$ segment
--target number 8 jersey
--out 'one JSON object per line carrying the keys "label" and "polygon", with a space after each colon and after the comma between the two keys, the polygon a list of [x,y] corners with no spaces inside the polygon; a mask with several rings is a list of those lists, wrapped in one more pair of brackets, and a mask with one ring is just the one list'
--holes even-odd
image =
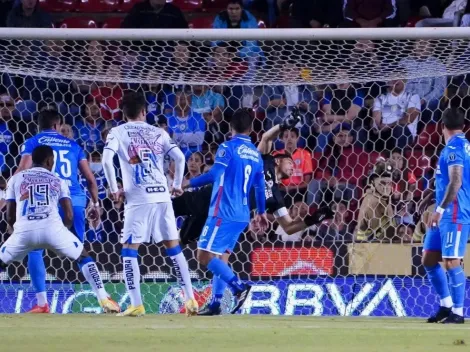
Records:
{"label": "number 8 jersey", "polygon": [[70,190],[72,198],[72,203],[74,207],[86,207],[86,196],[78,178],[79,162],[82,160],[86,160],[86,156],[83,150],[76,142],[65,137],[53,130],[46,130],[26,140],[21,149],[21,155],[31,155],[33,150],[40,145],[45,145],[49,146],[53,149],[55,165],[53,170],[56,176],[65,181]]}
{"label": "number 8 jersey", "polygon": [[61,180],[51,172],[42,167],[34,167],[23,171],[11,177],[7,184],[6,195],[6,201],[16,201],[16,220],[14,227],[14,232],[21,232],[49,227],[52,234],[57,229],[53,226],[64,227],[58,211],[58,204],[60,199],[65,198],[70,198],[70,192],[65,180]]}

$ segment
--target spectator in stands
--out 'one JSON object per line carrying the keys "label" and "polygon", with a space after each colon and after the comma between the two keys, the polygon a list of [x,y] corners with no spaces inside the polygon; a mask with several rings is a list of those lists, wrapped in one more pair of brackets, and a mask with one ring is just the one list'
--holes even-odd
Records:
{"label": "spectator in stands", "polygon": [[400,242],[411,242],[413,238],[413,233],[415,229],[413,225],[407,225],[403,224],[398,226],[397,231],[397,241]]}
{"label": "spectator in stands", "polygon": [[239,28],[237,29],[244,28],[242,29],[251,28],[258,28],[258,24],[256,18],[248,11],[243,9],[243,0],[227,0],[227,8],[216,16],[213,24],[213,28]]}
{"label": "spectator in stands", "polygon": [[170,134],[186,156],[188,158],[192,152],[201,151],[204,140],[204,136],[206,131],[206,123],[201,114],[194,112],[191,108],[191,95],[183,91],[176,92],[176,104],[173,113],[167,115],[168,123],[168,129]]}
{"label": "spectator in stands", "polygon": [[355,231],[355,240],[362,241],[378,239],[381,240],[385,238],[391,239],[395,236],[396,228],[396,224],[394,220],[395,215],[390,200],[392,189],[391,170],[387,168],[377,167],[369,178],[369,188],[362,200],[359,211],[358,224]]}
{"label": "spectator in stands", "polygon": [[396,3],[392,0],[345,0],[344,7],[344,13],[345,21],[343,24],[344,27],[360,27],[364,28],[385,27],[393,27],[398,25]]}
{"label": "spectator in stands", "polygon": [[459,20],[460,18],[459,13],[465,11],[467,4],[467,0],[453,0],[452,2],[444,11],[442,18],[426,18],[421,20],[416,23],[416,27],[447,27],[458,26],[460,25]]}
{"label": "spectator in stands", "polygon": [[159,116],[163,115],[167,113],[171,113],[173,108],[170,104],[170,100],[174,100],[174,94],[168,89],[166,85],[156,84],[149,84],[145,89],[145,95],[147,103],[147,121],[149,124],[153,124],[157,123]]}
{"label": "spectator in stands", "polygon": [[[199,69],[201,67],[200,62],[208,57],[210,55],[205,51],[201,50],[190,42],[188,41],[177,41],[170,53],[165,53],[168,57],[168,64],[165,64],[163,68],[163,77],[169,77],[174,80],[179,81],[189,81],[193,79],[201,74],[200,70],[195,70],[195,63]],[[196,63],[196,57],[195,53],[197,53],[197,60],[202,60]]]}
{"label": "spectator in stands", "polygon": [[[0,95],[0,169],[2,173],[10,171],[15,165],[15,160],[12,153],[16,151],[10,148],[15,145],[14,136],[9,125],[9,120],[15,124],[12,120],[13,115],[13,111],[15,108],[15,104],[13,100],[10,96],[5,94],[6,95]],[[13,131],[17,130],[15,128]]]}
{"label": "spectator in stands", "polygon": [[344,201],[341,201],[332,207],[335,212],[335,216],[330,222],[321,224],[318,229],[317,234],[315,237],[315,240],[321,240],[324,245],[330,244],[334,244],[335,241],[347,242],[352,240],[352,235],[354,228],[354,224],[351,220],[351,215],[348,209],[348,203]]}
{"label": "spectator in stands", "polygon": [[225,141],[225,136],[229,131],[229,124],[223,119],[223,111],[225,108],[225,98],[219,93],[213,92],[208,86],[200,85],[196,85],[192,87],[193,94],[191,106],[193,111],[203,115],[207,125],[207,131],[205,135],[205,141],[209,144],[213,142],[219,144]]}
{"label": "spectator in stands", "polygon": [[188,24],[181,10],[176,6],[163,0],[147,0],[135,4],[134,6],[124,19],[121,28],[167,28],[171,29],[180,28],[188,28]]}
{"label": "spectator in stands", "polygon": [[99,86],[92,90],[91,95],[93,96],[100,107],[101,115],[102,118],[107,121],[111,120],[116,121],[121,120],[122,114],[120,107],[123,95],[123,91],[120,85],[116,83],[108,82],[104,82],[104,84]]}
{"label": "spectator in stands", "polygon": [[0,0],[0,27],[7,27],[7,18],[9,13],[13,7],[14,3],[14,0]]}
{"label": "spectator in stands", "polygon": [[293,0],[292,5],[292,13],[290,26],[293,28],[311,28],[334,27],[338,27],[343,19],[343,4],[341,0],[331,0],[327,1],[323,0],[312,0],[308,1],[302,0]]}
{"label": "spectator in stands", "polygon": [[203,167],[204,161],[203,155],[199,152],[195,152],[193,153],[192,153],[187,162],[188,173],[187,174],[185,178],[189,180],[202,174]]}
{"label": "spectator in stands", "polygon": [[357,89],[350,83],[345,83],[341,84],[337,84],[335,89],[326,91],[322,103],[322,109],[323,115],[317,119],[318,123],[314,125],[317,133],[318,133],[316,151],[320,152],[324,151],[333,136],[333,132],[343,123],[347,123],[352,126],[354,120],[364,106],[364,96],[361,90]]}
{"label": "spectator in stands", "polygon": [[394,190],[392,196],[392,198],[396,199],[396,204],[400,201],[408,202],[412,200],[414,191],[415,191],[417,184],[417,179],[415,175],[412,170],[408,169],[407,164],[407,160],[400,149],[396,149],[392,151],[388,163],[392,166],[393,170],[392,175],[392,180],[394,183]]}
{"label": "spectator in stands", "polygon": [[60,130],[60,134],[70,139],[74,139],[74,135],[73,130],[71,125],[67,124],[62,124]]}
{"label": "spectator in stands", "polygon": [[394,80],[389,82],[389,92],[380,96],[375,99],[373,110],[374,127],[370,136],[370,140],[375,141],[375,151],[382,151],[384,146],[389,150],[397,148],[403,149],[411,144],[417,135],[417,127],[421,109],[421,102],[419,96],[406,91],[405,80]]}
{"label": "spectator in stands", "polygon": [[[98,196],[100,200],[104,200],[107,195],[107,182],[104,173],[102,163],[102,159],[101,152],[97,150],[93,150],[89,155],[89,162],[90,168],[93,173],[95,177],[98,188]],[[87,183],[85,178],[81,178],[81,183],[85,190],[87,190]],[[86,191],[87,197],[89,199],[88,191]]]}
{"label": "spectator in stands", "polygon": [[297,128],[293,128],[285,131],[280,136],[284,144],[284,149],[279,152],[282,153],[288,152],[292,157],[294,164],[294,170],[292,176],[288,179],[282,181],[281,186],[286,192],[292,196],[299,194],[305,194],[307,190],[308,185],[312,178],[313,173],[312,156],[311,152],[306,149],[298,148],[300,133]]}
{"label": "spectator in stands", "polygon": [[408,75],[412,76],[420,72],[436,72],[436,77],[424,77],[407,80],[406,91],[414,95],[415,94],[421,98],[421,121],[426,123],[432,120],[438,121],[441,114],[439,108],[441,99],[444,95],[447,86],[446,67],[437,57],[433,56],[433,46],[431,42],[427,40],[418,40],[412,55],[402,60],[401,64],[405,69]]}
{"label": "spectator in stands", "polygon": [[314,179],[309,183],[307,200],[309,204],[319,206],[324,203],[329,204],[333,201],[337,202],[341,200],[348,201],[355,199],[355,190],[359,180],[365,175],[374,155],[365,152],[360,148],[354,145],[354,137],[349,124],[346,123],[339,126],[333,138],[332,143],[325,151],[324,155],[319,164],[319,170],[323,170],[323,174]]}
{"label": "spectator in stands", "polygon": [[101,115],[101,111],[97,100],[90,96],[87,99],[86,104],[83,108],[83,115],[84,117],[82,122],[78,122],[75,127],[75,138],[77,139],[84,149],[90,152],[96,149],[101,150],[104,146],[104,142],[101,138],[102,131],[106,128],[106,124]]}
{"label": "spectator in stands", "polygon": [[52,20],[49,14],[45,12],[40,9],[38,0],[22,0],[15,5],[9,13],[7,19],[7,27],[15,27],[38,28],[45,28],[52,27]]}

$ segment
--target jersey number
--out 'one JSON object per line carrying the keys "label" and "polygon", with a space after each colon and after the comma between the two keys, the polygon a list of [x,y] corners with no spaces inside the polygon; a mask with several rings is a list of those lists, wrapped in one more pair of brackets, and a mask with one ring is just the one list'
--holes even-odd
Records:
{"label": "jersey number", "polygon": [[22,216],[28,215],[28,220],[37,220],[45,217],[40,214],[35,215],[36,211],[36,207],[49,206],[50,202],[49,197],[49,184],[33,184],[28,187],[28,199],[24,203],[22,211]]}
{"label": "jersey number", "polygon": [[247,197],[248,189],[247,189],[252,169],[251,165],[246,165],[244,171],[244,183],[243,188],[244,194],[243,205],[247,205]]}
{"label": "jersey number", "polygon": [[[72,170],[70,161],[67,157],[67,154],[70,152],[66,150],[61,150],[57,153],[58,152],[54,150],[53,152],[54,156],[54,165],[53,169],[55,170],[55,174],[60,177],[63,178],[70,178],[72,173]],[[58,170],[56,169],[56,165],[60,169]],[[58,172],[56,171],[60,171],[60,173]]]}
{"label": "jersey number", "polygon": [[135,178],[136,184],[141,184],[146,178],[148,176],[152,173],[152,167],[155,162],[152,151],[147,148],[143,148],[138,151],[138,155],[140,160],[140,164],[137,164],[135,170]]}

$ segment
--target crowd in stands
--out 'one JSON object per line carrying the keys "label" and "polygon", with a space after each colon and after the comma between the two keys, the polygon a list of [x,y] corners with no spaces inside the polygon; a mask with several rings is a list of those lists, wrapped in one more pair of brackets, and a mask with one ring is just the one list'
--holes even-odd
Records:
{"label": "crowd in stands", "polygon": [[[255,76],[265,60],[274,60],[257,41],[247,41],[238,45],[222,42],[211,43],[204,55],[195,57],[192,42],[180,41],[172,44],[165,65],[161,66],[162,74],[171,75],[174,81],[190,81],[194,74],[195,60],[207,59],[210,65],[206,78],[221,77],[228,82],[226,86],[149,84],[125,84],[47,78],[0,73],[0,162],[3,177],[7,179],[16,168],[24,140],[35,134],[37,112],[46,106],[54,106],[63,116],[62,134],[77,141],[88,152],[90,164],[98,182],[99,194],[104,209],[101,228],[88,230],[88,240],[117,242],[123,219],[123,204],[110,201],[101,161],[101,154],[109,129],[123,122],[120,103],[126,89],[141,91],[147,97],[147,121],[166,129],[187,157],[187,180],[208,171],[218,145],[230,137],[229,118],[237,108],[252,107],[255,118],[253,140],[258,140],[262,132],[279,123],[296,107],[302,112],[302,122],[297,127],[283,133],[275,144],[275,150],[291,153],[294,163],[294,173],[290,179],[280,182],[292,218],[303,217],[311,210],[326,204],[336,208],[335,219],[315,230],[288,237],[279,227],[265,238],[284,241],[325,242],[361,240],[420,241],[420,236],[412,236],[418,221],[416,204],[421,200],[423,191],[432,184],[433,170],[440,147],[438,124],[442,111],[450,105],[469,108],[468,100],[459,97],[458,85],[465,85],[465,78],[445,77],[445,65],[434,56],[432,41],[417,41],[411,53],[402,56],[399,67],[411,75],[419,70],[434,71],[437,77],[359,84],[345,83],[317,86],[310,85],[244,86],[229,83]],[[329,27],[382,27],[411,25],[426,26],[465,25],[470,11],[470,1],[455,0],[444,4],[439,0],[402,1],[386,0],[301,0],[229,0],[211,20],[211,28],[249,28],[270,27],[316,28]],[[145,0],[136,4],[117,21],[122,28],[180,28],[197,27],[199,17],[183,12],[178,6],[179,1]],[[0,26],[17,27],[57,27],[69,19],[63,12],[48,12],[40,6],[38,0],[0,0]],[[133,70],[123,59],[115,66],[110,65],[108,49],[97,41],[86,43],[80,63],[89,73],[110,70]],[[48,40],[37,57],[43,65],[56,65],[66,53],[65,45]],[[272,74],[283,76],[288,83],[302,75],[302,66],[295,60],[284,60]],[[145,54],[145,45],[140,56],[134,60],[162,60]],[[348,67],[337,67],[341,78],[348,77]],[[377,164],[386,164],[390,172],[377,171]],[[172,177],[175,167],[168,161],[168,178]],[[201,14],[203,6],[211,1],[201,1]]]}

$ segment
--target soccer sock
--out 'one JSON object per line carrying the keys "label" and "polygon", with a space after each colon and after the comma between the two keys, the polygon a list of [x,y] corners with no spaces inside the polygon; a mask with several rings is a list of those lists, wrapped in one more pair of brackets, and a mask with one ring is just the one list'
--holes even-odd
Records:
{"label": "soccer sock", "polygon": [[102,300],[108,298],[108,295],[104,287],[97,265],[91,257],[85,257],[78,262],[79,267],[84,276],[87,281],[91,286],[93,291],[99,300]]}
{"label": "soccer sock", "polygon": [[227,264],[220,259],[215,257],[210,260],[207,267],[215,276],[217,276],[228,284],[235,294],[244,290],[246,286],[240,281]]}
{"label": "soccer sock", "polygon": [[131,305],[135,307],[142,305],[141,291],[140,286],[140,270],[137,257],[138,255],[138,251],[134,249],[127,248],[123,248],[121,254],[123,258],[123,264],[124,276],[127,290],[129,294]]}
{"label": "soccer sock", "polygon": [[440,299],[440,305],[448,308],[452,307],[453,303],[452,301],[446,274],[439,263],[434,266],[430,267],[425,266],[426,271],[429,279],[432,285],[436,291]]}
{"label": "soccer sock", "polygon": [[166,251],[167,255],[171,258],[177,279],[181,286],[184,292],[186,300],[190,299],[194,299],[194,295],[187,261],[179,244],[176,246],[171,248],[167,248]]}
{"label": "soccer sock", "polygon": [[210,304],[209,304],[212,309],[218,309],[220,306],[223,295],[228,284],[217,276],[214,276],[212,280],[212,298]]}
{"label": "soccer sock", "polygon": [[453,313],[463,316],[463,307],[465,296],[465,289],[466,279],[465,274],[461,266],[457,266],[448,270],[451,294],[454,304],[453,310],[452,308]]}
{"label": "soccer sock", "polygon": [[36,292],[36,296],[38,300],[37,304],[40,306],[44,306],[47,302],[46,293],[45,281],[46,277],[46,271],[44,262],[43,257],[43,250],[37,250],[31,251],[28,255],[28,269],[31,279],[34,288]]}

